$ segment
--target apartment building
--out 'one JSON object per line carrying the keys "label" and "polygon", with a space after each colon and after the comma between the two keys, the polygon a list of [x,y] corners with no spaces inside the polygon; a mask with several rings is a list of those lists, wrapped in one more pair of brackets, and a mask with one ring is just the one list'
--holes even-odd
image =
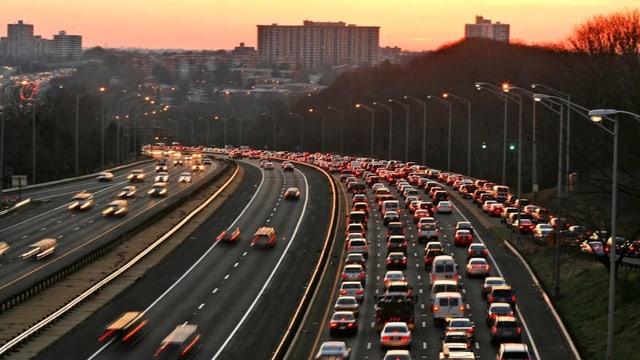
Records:
{"label": "apartment building", "polygon": [[490,39],[498,41],[509,42],[510,32],[510,25],[498,22],[492,23],[490,19],[484,19],[483,16],[476,16],[475,24],[465,24],[465,38],[477,38],[477,37]]}

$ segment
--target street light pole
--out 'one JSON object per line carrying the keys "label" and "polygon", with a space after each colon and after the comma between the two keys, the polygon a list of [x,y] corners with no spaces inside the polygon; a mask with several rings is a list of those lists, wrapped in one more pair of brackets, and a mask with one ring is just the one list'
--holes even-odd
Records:
{"label": "street light pole", "polygon": [[4,181],[4,106],[0,106],[0,200],[1,202],[3,197]]}
{"label": "street light pole", "polygon": [[32,163],[32,180],[33,184],[35,184],[37,180],[36,175],[36,101],[35,96],[32,103],[33,120],[32,118],[32,142],[33,146]]}
{"label": "street light pole", "polygon": [[426,165],[426,135],[427,107],[427,102],[416,98],[412,96],[404,96],[405,99],[409,99],[423,106],[423,111],[422,144],[422,165]]}
{"label": "street light pole", "polygon": [[397,104],[401,106],[405,109],[406,115],[406,125],[405,146],[405,153],[404,160],[406,164],[408,162],[409,152],[409,133],[410,113],[410,109],[409,105],[394,99],[389,99],[389,102],[392,102]]}
{"label": "street light pole", "polygon": [[[631,115],[635,120],[640,121],[640,115],[625,111],[610,109],[596,109],[588,112],[589,117],[606,131],[613,135],[613,150],[611,210],[611,231],[610,238],[611,244],[609,248],[609,270],[610,274],[609,283],[608,324],[607,345],[607,359],[612,360],[614,357],[614,350],[613,346],[614,336],[615,287],[616,273],[616,241],[617,203],[617,179],[618,157],[618,145],[619,123],[618,119],[612,119],[607,116],[621,114]],[[611,120],[614,124],[614,129],[612,131],[604,127],[601,123],[603,119]]]}
{"label": "street light pole", "polygon": [[447,161],[447,172],[451,172],[451,156],[452,122],[452,109],[451,102],[432,95],[428,95],[426,99],[432,99],[437,101],[441,103],[446,106],[447,106],[448,110],[448,130]]}
{"label": "street light pole", "polygon": [[384,108],[385,109],[389,112],[389,134],[388,155],[388,160],[392,160],[392,125],[393,111],[392,107],[389,106],[385,104],[376,102],[373,102],[373,105],[377,105]]}
{"label": "street light pole", "polygon": [[461,102],[467,106],[467,123],[468,127],[467,146],[467,176],[471,176],[471,101],[467,99],[461,97],[450,93],[445,93],[442,95],[444,99],[445,98],[451,97]]}
{"label": "street light pole", "polygon": [[357,108],[363,108],[368,111],[370,112],[371,118],[371,122],[370,129],[371,127],[370,144],[370,158],[373,159],[374,157],[374,133],[375,135],[374,129],[375,111],[373,108],[363,104],[358,103],[354,106]]}
{"label": "street light pole", "polygon": [[297,118],[300,120],[300,151],[302,152],[304,148],[304,117],[298,114],[291,112],[288,114]]}
{"label": "street light pole", "polygon": [[78,176],[79,166],[79,102],[80,98],[90,93],[86,91],[80,93],[76,95],[75,110],[75,175]]}
{"label": "street light pole", "polygon": [[340,109],[333,107],[329,106],[328,109],[337,112],[340,116],[341,120],[340,127],[340,154],[344,156],[344,112]]}
{"label": "street light pole", "polygon": [[502,91],[498,86],[491,84],[483,82],[476,82],[475,86],[477,90],[487,90],[500,97],[503,97],[504,101],[504,110],[503,133],[503,149],[502,172],[502,184],[506,184],[506,165],[507,143],[507,135],[508,103],[507,94]]}

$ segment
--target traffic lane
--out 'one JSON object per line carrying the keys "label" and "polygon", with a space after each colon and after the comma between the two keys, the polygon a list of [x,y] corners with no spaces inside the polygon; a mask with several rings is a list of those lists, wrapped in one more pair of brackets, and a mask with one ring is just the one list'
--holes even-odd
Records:
{"label": "traffic lane", "polygon": [[[2,259],[0,274],[4,275],[0,284],[0,295],[5,297],[18,292],[27,287],[36,280],[26,281],[47,275],[41,272],[48,268],[52,272],[67,266],[72,257],[78,258],[103,245],[105,241],[110,241],[141,224],[154,212],[160,211],[162,207],[182,196],[191,190],[175,182],[170,184],[171,189],[168,198],[144,198],[148,194],[143,194],[133,202],[127,214],[122,218],[106,218],[100,213],[103,209],[102,202],[96,203],[90,210],[82,212],[70,211],[64,206],[43,216],[29,219],[21,226],[28,229],[28,233],[16,233],[22,227],[16,227],[9,229],[8,234],[15,241],[8,241],[11,247],[9,255]],[[18,256],[27,251],[30,245],[43,238],[54,238],[58,240],[58,244],[53,255],[40,260],[30,259],[23,260]],[[207,181],[217,170],[217,166],[212,168],[188,186],[196,186],[199,182]],[[116,196],[114,191],[110,195],[101,195],[102,200],[107,196]],[[32,226],[34,222],[40,226]]]}
{"label": "traffic lane", "polygon": [[[505,227],[505,224],[500,222],[499,218],[490,218],[468,200],[454,193],[452,197],[453,201],[459,204],[458,208],[463,212],[464,216],[472,220],[476,226],[476,231],[480,233],[494,259],[500,266],[503,276],[516,292],[517,298],[517,309],[526,326],[530,336],[535,340],[535,349],[530,347],[531,352],[538,351],[537,358],[541,359],[556,358],[570,359],[574,357],[565,341],[561,331],[542,296],[542,292],[531,279],[527,270],[518,259],[514,257],[512,252],[505,247],[502,239],[495,239],[489,229],[493,227]],[[512,234],[512,239],[517,238],[516,234]],[[519,241],[531,241],[531,239],[523,239]],[[527,338],[523,336],[523,340]]]}
{"label": "traffic lane", "polygon": [[[308,204],[295,237],[274,278],[262,297],[243,325],[224,350],[216,354],[218,359],[260,359],[267,358],[272,354],[288,326],[294,311],[296,310],[323,248],[328,226],[330,225],[332,199],[330,187],[325,178],[316,171],[299,166],[300,170],[307,176],[310,191]],[[273,255],[255,253],[259,257]],[[297,221],[294,216],[289,216],[293,221]],[[277,244],[276,248],[285,244]]]}
{"label": "traffic lane", "polygon": [[[158,298],[204,253],[214,244],[217,234],[229,227],[252,199],[260,182],[260,172],[254,167],[240,166],[246,171],[238,188],[244,190],[236,192],[220,205],[213,216],[203,222],[202,226],[177,247],[171,254],[111,301],[109,305],[94,313],[83,322],[62,337],[39,355],[37,359],[53,359],[68,358],[70,349],[74,349],[75,358],[88,358],[105,345],[98,342],[98,338],[105,332],[104,327],[125,311],[143,311]],[[113,343],[107,346],[95,358],[136,358],[133,354],[139,353],[142,358],[151,358],[159,345],[161,339],[178,323],[164,319],[172,315],[186,316],[170,308],[160,312],[160,316],[149,321],[149,334],[154,336],[146,336],[132,348]],[[239,244],[219,243],[212,252],[216,261],[211,262],[212,268],[206,270],[199,281],[207,281],[214,276],[218,279],[225,276],[240,255],[246,251],[245,247],[236,245],[250,242],[251,233],[242,233]],[[190,294],[177,295],[177,305],[192,298]],[[251,218],[253,214],[247,214],[243,218]],[[233,306],[223,311],[232,312]],[[205,287],[198,284],[196,289]]]}

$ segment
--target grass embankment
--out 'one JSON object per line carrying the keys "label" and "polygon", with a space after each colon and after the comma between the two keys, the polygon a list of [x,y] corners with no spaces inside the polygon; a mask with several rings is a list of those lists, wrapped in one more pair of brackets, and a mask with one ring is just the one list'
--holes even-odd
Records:
{"label": "grass embankment", "polygon": [[[527,261],[553,302],[556,309],[560,315],[583,359],[605,359],[607,348],[609,285],[609,273],[605,266],[589,255],[580,253],[577,248],[562,249],[560,260],[560,272],[559,297],[555,296],[555,282],[553,276],[554,249],[530,237],[511,242]],[[640,273],[621,269],[618,274],[616,284],[616,295],[614,329],[614,358],[627,359],[637,358],[637,334],[640,334],[640,311],[637,306],[640,298]],[[493,231],[497,238],[510,239],[510,233],[507,229],[494,228]]]}

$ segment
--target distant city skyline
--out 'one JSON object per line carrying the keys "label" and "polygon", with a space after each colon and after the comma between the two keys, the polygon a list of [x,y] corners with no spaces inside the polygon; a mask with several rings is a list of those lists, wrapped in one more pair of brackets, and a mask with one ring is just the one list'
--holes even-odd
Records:
{"label": "distant city skyline", "polygon": [[34,26],[34,34],[50,39],[61,31],[82,37],[82,47],[167,49],[204,50],[232,49],[240,44],[257,47],[257,25],[300,25],[306,20],[321,22],[343,22],[360,26],[380,26],[380,47],[399,47],[407,51],[427,51],[464,38],[466,24],[474,23],[477,15],[511,26],[510,41],[531,44],[559,43],[570,35],[574,27],[598,15],[603,15],[638,7],[637,0],[454,0],[446,2],[434,2],[422,0],[403,0],[396,2],[369,0],[328,0],[317,2],[282,0],[267,2],[260,0],[240,0],[232,2],[221,2],[205,0],[185,0],[178,2],[167,0],[149,0],[98,2],[68,0],[62,3],[45,0],[33,0],[28,2],[8,2],[3,4],[0,16],[0,37],[7,36],[7,24],[13,24],[21,20]]}

